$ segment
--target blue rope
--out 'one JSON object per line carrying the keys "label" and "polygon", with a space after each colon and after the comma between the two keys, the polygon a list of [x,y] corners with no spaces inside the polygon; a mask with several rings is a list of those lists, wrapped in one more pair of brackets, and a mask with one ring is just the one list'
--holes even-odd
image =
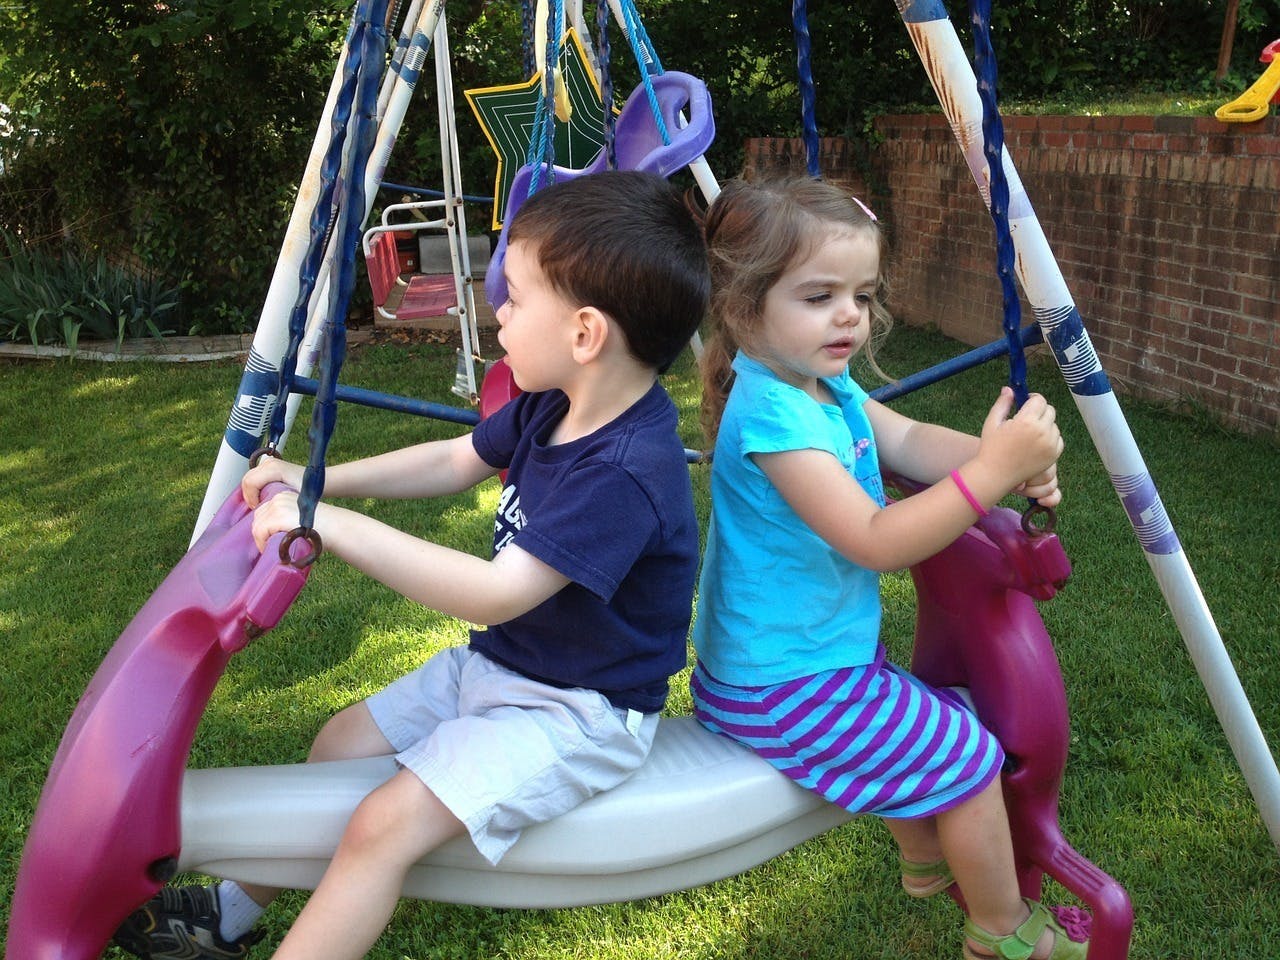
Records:
{"label": "blue rope", "polygon": [[671,140],[652,81],[652,75],[664,72],[641,21],[632,0],[622,0],[621,7],[626,27],[626,33],[639,69],[653,117],[663,145],[670,145]]}
{"label": "blue rope", "polygon": [[642,74],[646,73],[659,75],[665,72],[654,46],[642,22],[633,0],[621,0],[620,4],[629,37],[634,37],[643,52],[636,53],[637,63]]}
{"label": "blue rope", "polygon": [[314,290],[327,241],[332,217],[336,184],[339,178],[348,121],[350,116],[360,58],[356,41],[358,24],[353,20],[345,42],[346,54],[342,79],[331,118],[330,140],[320,167],[320,187],[309,223],[309,240],[307,252],[299,269],[299,291],[291,310],[289,322],[289,337],[284,356],[268,436],[269,447],[276,448],[285,430],[286,406],[296,373],[298,354],[305,335],[308,303]]}
{"label": "blue rope", "polygon": [[[532,125],[529,143],[527,147],[525,161],[528,166],[540,166],[543,162],[543,149],[546,139],[541,135],[547,110],[547,103],[545,97],[540,97],[536,105],[534,121]],[[532,178],[537,179],[539,170],[535,168]],[[535,190],[531,187],[528,195],[532,195]]]}
{"label": "blue rope", "polygon": [[534,12],[535,0],[523,0],[521,5],[522,23],[522,41],[523,75],[528,78],[533,75],[536,69],[536,61],[534,49]]}
{"label": "blue rope", "polygon": [[544,154],[549,186],[555,180],[555,93],[554,74],[559,62],[560,51],[564,38],[563,29],[564,7],[563,0],[555,0],[550,6],[551,28],[548,32],[547,75],[544,79],[544,94],[546,105],[543,134],[544,138]]}
{"label": "blue rope", "polygon": [[983,108],[984,153],[989,166],[990,210],[997,236],[997,269],[1003,293],[1003,327],[1009,346],[1009,385],[1013,389],[1016,403],[1019,407],[1027,400],[1026,363],[1019,332],[1021,325],[1021,306],[1014,277],[1015,252],[1008,220],[1009,196],[1008,182],[1003,165],[1004,131],[997,103],[997,64],[990,34],[991,0],[970,0],[970,9],[978,90]]}
{"label": "blue rope", "polygon": [[563,0],[556,0],[549,7],[549,20],[547,34],[547,50],[542,82],[542,94],[537,105],[534,124],[526,162],[533,167],[528,190],[528,197],[540,190],[542,174],[545,170],[548,186],[555,181],[555,138],[554,71],[558,61],[562,35]]}
{"label": "blue rope", "polygon": [[313,528],[316,504],[323,492],[327,449],[337,418],[336,387],[346,348],[345,318],[355,281],[355,258],[365,215],[365,174],[376,136],[376,104],[387,40],[384,26],[387,0],[360,0],[350,55],[356,75],[348,128],[351,140],[347,155],[344,195],[340,197],[339,216],[335,230],[336,256],[330,284],[328,312],[324,332],[317,392],[309,431],[310,453],[298,499],[301,528]]}
{"label": "blue rope", "polygon": [[[1003,328],[1008,349],[1009,369],[1008,383],[1014,394],[1015,410],[1028,400],[1027,371],[1021,328],[1021,305],[1015,281],[1015,250],[1009,224],[1009,186],[1003,164],[1004,142],[1003,124],[997,105],[997,64],[990,34],[990,0],[970,0],[971,19],[977,86],[983,109],[984,152],[989,170],[990,211],[997,238],[997,268],[1003,295]],[[1022,530],[1031,536],[1051,533],[1056,525],[1056,512],[1028,497],[1028,505],[1022,516]],[[1033,520],[1037,516],[1044,517],[1038,524]]]}
{"label": "blue rope", "polygon": [[616,137],[616,120],[613,108],[614,92],[611,74],[611,49],[608,33],[608,28],[610,21],[610,10],[607,0],[597,0],[597,12],[596,19],[598,39],[597,44],[597,56],[601,77],[601,98],[603,110],[603,125],[607,170],[617,170]]}
{"label": "blue rope", "polygon": [[816,117],[816,95],[811,63],[811,41],[807,16],[807,6],[805,0],[794,0],[792,7],[792,19],[797,55],[797,66],[802,108],[803,139],[805,144],[807,173],[814,178],[820,178],[821,174],[819,159],[820,145]]}

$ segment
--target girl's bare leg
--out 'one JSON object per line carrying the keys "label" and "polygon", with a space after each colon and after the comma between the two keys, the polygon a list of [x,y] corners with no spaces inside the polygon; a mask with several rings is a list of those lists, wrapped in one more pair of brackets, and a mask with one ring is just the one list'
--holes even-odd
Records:
{"label": "girl's bare leg", "polygon": [[[926,864],[936,862],[944,858],[935,817],[915,819],[886,818],[882,820],[896,841],[903,859],[913,863]],[[923,890],[939,877],[903,877],[903,883],[909,889]]]}
{"label": "girl's bare leg", "polygon": [[[972,921],[994,935],[1003,936],[1011,933],[1030,915],[1017,884],[1013,847],[1000,781],[997,777],[982,793],[960,805],[937,816],[937,828],[942,850],[962,892]],[[1053,945],[1053,932],[1047,929],[1038,941],[1033,957],[1047,956]]]}

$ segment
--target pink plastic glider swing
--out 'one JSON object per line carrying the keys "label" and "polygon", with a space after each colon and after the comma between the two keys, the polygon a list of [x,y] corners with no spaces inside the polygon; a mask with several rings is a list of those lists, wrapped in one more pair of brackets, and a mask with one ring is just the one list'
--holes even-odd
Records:
{"label": "pink plastic glider swing", "polygon": [[[270,548],[259,556],[248,531],[249,513],[236,492],[122,635],[88,686],[59,747],[27,841],[12,905],[7,951],[8,960],[87,960],[100,955],[120,922],[181,869],[282,886],[314,888],[356,803],[394,771],[391,758],[251,768],[185,770],[195,727],[231,654],[278,621],[306,580],[305,561]],[[497,867],[490,866],[463,837],[435,851],[410,871],[403,890],[407,896],[503,907],[561,907],[635,899],[704,884],[746,870],[848,820],[848,814],[807,792],[742,747],[709,733],[689,718],[663,720],[651,758],[634,778],[554,821],[530,829]],[[1060,882],[1092,910],[1091,960],[1126,958],[1133,913],[1124,890],[1066,843],[1058,826],[1057,803],[1068,744],[1066,702],[1058,662],[1033,601],[1050,598],[1071,570],[1056,536],[1023,533],[1016,512],[998,508],[941,554],[913,569],[919,603],[913,670],[934,684],[967,687],[981,717],[999,736],[1011,761],[1005,782],[1023,893],[1038,898],[1044,874]],[[675,135],[665,154],[638,151],[635,166],[671,172],[671,151],[694,149],[682,163],[698,158],[712,134],[709,105],[681,74],[652,78]],[[484,379],[482,414],[510,398],[515,388],[500,365]],[[619,122],[619,156],[629,129],[643,130],[639,120]],[[690,107],[688,128],[675,115]]]}
{"label": "pink plastic glider swing", "polygon": [[[180,799],[184,771],[197,724],[231,656],[278,623],[304,585],[313,555],[302,542],[281,551],[285,536],[280,534],[259,554],[251,533],[251,513],[237,489],[123,632],[91,680],[71,718],[53,762],[27,839],[12,901],[6,958],[48,960],[98,957],[121,921],[176,873],[181,848]],[[283,487],[273,483],[263,493],[271,497]]]}
{"label": "pink plastic glider swing", "polygon": [[[100,955],[120,921],[180,869],[301,888],[315,886],[355,804],[395,770],[390,757],[309,765],[184,771],[195,726],[231,654],[279,619],[305,580],[305,567],[281,560],[273,548],[260,556],[248,534],[247,511],[236,493],[127,629],[89,686],[59,748],[26,847],[13,903],[7,955],[13,960],[86,960]],[[701,728],[690,717],[664,720],[650,761],[633,779],[559,819],[530,829],[497,868],[487,864],[464,837],[433,852],[410,872],[403,891],[407,896],[494,906],[559,907],[633,899],[700,885],[750,868],[849,819],[846,813],[808,793],[744,749]],[[1014,510],[996,509],[949,548],[912,570],[919,600],[913,671],[935,684],[966,687],[980,716],[999,736],[1011,761],[1004,780],[1024,894],[1037,897],[1045,873],[1079,897],[1092,911],[1092,960],[1125,958],[1133,916],[1125,891],[1067,844],[1058,826],[1057,803],[1068,742],[1066,703],[1058,663],[1033,601],[1052,597],[1071,569],[1056,536],[1027,536]]]}

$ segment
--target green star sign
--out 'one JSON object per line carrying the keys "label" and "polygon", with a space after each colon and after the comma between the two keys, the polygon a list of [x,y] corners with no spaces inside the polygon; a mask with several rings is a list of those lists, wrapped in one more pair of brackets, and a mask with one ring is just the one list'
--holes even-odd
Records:
{"label": "green star sign", "polygon": [[[463,91],[478,121],[498,158],[495,186],[492,229],[501,229],[512,181],[516,172],[526,161],[541,91],[542,74],[538,72],[528,82]],[[555,163],[568,168],[579,169],[588,166],[605,145],[600,90],[597,79],[575,30],[569,29],[561,51],[559,66],[572,110],[567,123],[555,122]]]}

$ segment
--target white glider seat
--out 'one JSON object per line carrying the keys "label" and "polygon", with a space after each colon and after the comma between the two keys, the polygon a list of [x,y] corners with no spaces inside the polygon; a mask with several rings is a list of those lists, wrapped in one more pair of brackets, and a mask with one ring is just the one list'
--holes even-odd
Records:
{"label": "white glider seat", "polygon": [[[553,908],[632,900],[696,886],[745,871],[849,819],[848,813],[808,792],[739,745],[705,730],[690,717],[661,720],[650,759],[631,779],[554,821],[530,827],[496,867],[487,863],[465,836],[448,843],[421,860],[407,875],[404,896],[436,901],[496,907]],[[180,869],[282,887],[314,890],[357,803],[396,770],[392,757],[326,763],[191,770],[184,775]]]}

